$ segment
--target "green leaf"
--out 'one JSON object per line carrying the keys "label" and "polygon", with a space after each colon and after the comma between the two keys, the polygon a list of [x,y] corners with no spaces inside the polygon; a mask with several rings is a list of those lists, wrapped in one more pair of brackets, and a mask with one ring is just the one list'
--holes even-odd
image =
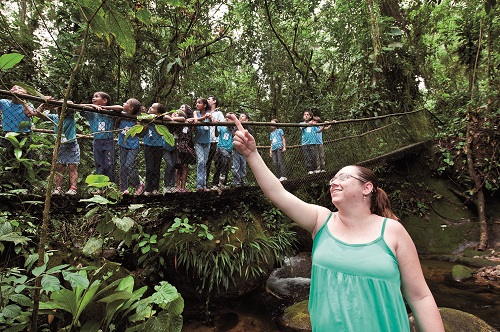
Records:
{"label": "green leaf", "polygon": [[46,264],[41,265],[43,266],[38,266],[33,269],[32,272],[34,276],[38,276],[42,274],[44,271],[45,273],[46,268]]}
{"label": "green leaf", "polygon": [[142,113],[137,116],[138,121],[139,120],[153,120],[157,117],[156,116],[155,114]]}
{"label": "green leaf", "polygon": [[125,143],[127,139],[129,137],[136,137],[134,136],[140,133],[141,133],[144,128],[144,126],[140,124],[136,124],[138,125],[135,125],[128,130],[125,135],[124,139]]}
{"label": "green leaf", "polygon": [[51,301],[52,302],[48,302],[48,306],[42,308],[42,303],[40,303],[40,309],[60,309],[68,312],[75,317],[77,310],[77,301],[75,292],[65,289],[60,290],[52,293],[50,297]]}
{"label": "green leaf", "polygon": [[124,50],[126,55],[130,57],[134,55],[136,48],[136,42],[134,36],[134,31],[131,22],[128,18],[124,16],[118,11],[111,8],[107,8],[105,17],[107,26],[110,32],[115,38],[118,45]]}
{"label": "green leaf", "polygon": [[99,300],[98,302],[106,303],[110,303],[114,302],[118,300],[127,300],[131,298],[132,297],[132,293],[127,291],[117,291],[108,296]]}
{"label": "green leaf", "polygon": [[144,8],[140,8],[140,9],[136,11],[136,18],[142,23],[146,25],[150,25],[151,23],[151,14],[148,10]]}
{"label": "green leaf", "polygon": [[112,182],[110,182],[109,177],[105,175],[99,174],[91,174],[86,177],[85,181],[88,185],[98,187],[100,187],[112,185]]}
{"label": "green leaf", "polygon": [[76,314],[73,319],[77,322],[79,318],[81,313],[87,308],[87,306],[93,298],[99,288],[101,284],[101,280],[95,280],[91,285],[85,292],[83,297],[80,302]]}
{"label": "green leaf", "polygon": [[42,277],[41,284],[42,290],[46,291],[47,292],[53,292],[58,291],[62,288],[61,287],[59,279],[54,276],[50,275],[45,275]]}
{"label": "green leaf", "polygon": [[31,307],[33,303],[31,299],[28,297],[22,294],[13,294],[9,296],[9,298],[10,300],[22,306],[27,307]]}
{"label": "green leaf", "polygon": [[22,311],[21,307],[18,305],[14,304],[10,304],[6,306],[5,306],[1,312],[2,316],[8,318],[14,318],[20,315],[21,315]]}
{"label": "green leaf", "polygon": [[10,233],[12,234],[8,234],[0,236],[0,241],[5,241],[12,242],[17,245],[17,244],[21,244],[25,245],[30,240],[28,237],[22,236],[17,233]]}
{"label": "green leaf", "polygon": [[124,277],[116,289],[118,291],[127,291],[131,293],[133,292],[134,285],[135,281],[133,276],[131,275],[127,275],[129,276]]}
{"label": "green leaf", "polygon": [[0,58],[0,70],[6,70],[12,68],[24,58],[24,56],[18,53],[9,53],[7,54],[3,54]]}
{"label": "green leaf", "polygon": [[70,283],[71,287],[74,289],[80,288],[85,289],[89,286],[89,281],[86,275],[85,271],[71,272],[63,271],[63,278]]}
{"label": "green leaf", "polygon": [[167,128],[166,126],[162,125],[154,124],[155,127],[157,132],[165,139],[166,143],[170,145],[170,146],[174,146],[175,142],[174,136],[173,136]]}
{"label": "green leaf", "polygon": [[[169,283],[165,281],[161,281],[159,286],[155,286],[155,293],[150,297],[151,301],[159,305],[160,307],[165,308],[169,304],[181,296],[177,291],[177,289]],[[169,308],[176,314],[181,314],[184,308],[184,302],[176,304],[178,305],[174,308]]]}
{"label": "green leaf", "polygon": [[16,136],[20,135],[20,133],[18,133],[10,132],[6,134],[5,137],[13,146],[15,148],[20,148],[20,144]]}
{"label": "green leaf", "polygon": [[14,155],[17,160],[21,159],[22,155],[23,152],[21,148],[15,148],[14,151]]}
{"label": "green leaf", "polygon": [[4,235],[9,234],[13,232],[13,228],[11,223],[9,222],[2,222],[0,225],[0,235]]}
{"label": "green leaf", "polygon": [[105,205],[114,203],[112,202],[106,198],[99,195],[94,195],[93,197],[86,199],[81,199],[78,201],[83,202],[88,202],[95,203],[101,205]]}
{"label": "green leaf", "polygon": [[[108,34],[106,24],[102,16],[103,11],[100,8],[100,1],[92,0],[80,0],[79,3],[81,6],[81,11],[82,15],[85,19],[85,23],[89,23],[91,30],[94,34],[100,38],[104,38],[104,36]],[[96,12],[99,8],[99,12],[96,15]]]}
{"label": "green leaf", "polygon": [[47,274],[53,274],[51,273],[61,272],[61,271],[71,265],[67,264],[63,264],[61,265],[60,265],[53,267],[46,271]]}
{"label": "green leaf", "polygon": [[403,31],[399,28],[394,26],[392,27],[391,27],[389,32],[388,34],[392,36],[399,36],[403,34]]}
{"label": "green leaf", "polygon": [[117,218],[119,217],[114,217],[112,220],[116,227],[125,232],[127,232],[133,227],[135,223],[133,219],[129,217]]}
{"label": "green leaf", "polygon": [[162,312],[157,315],[150,318],[146,321],[144,327],[144,331],[158,332],[160,331],[179,332],[182,330],[183,320],[181,316],[173,316],[167,312]]}
{"label": "green leaf", "polygon": [[82,250],[82,251],[85,255],[92,256],[98,253],[102,250],[103,242],[104,241],[100,238],[90,237],[87,241]]}
{"label": "green leaf", "polygon": [[101,328],[101,323],[97,321],[91,320],[89,320],[81,327],[80,332],[97,332],[102,331]]}

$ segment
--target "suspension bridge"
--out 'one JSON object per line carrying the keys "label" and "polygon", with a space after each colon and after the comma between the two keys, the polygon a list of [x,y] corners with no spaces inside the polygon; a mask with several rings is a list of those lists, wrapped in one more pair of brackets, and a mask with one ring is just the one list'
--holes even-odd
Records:
{"label": "suspension bridge", "polygon": [[[415,111],[368,118],[337,120],[313,124],[257,122],[253,120],[244,124],[251,127],[258,146],[258,150],[269,168],[273,171],[274,167],[270,154],[270,134],[273,126],[281,128],[286,139],[286,151],[284,155],[286,170],[286,179],[282,183],[288,190],[292,191],[309,186],[313,183],[326,183],[343,166],[353,164],[363,165],[371,167],[392,159],[397,159],[420,150],[430,143],[435,133],[435,120],[428,111],[423,109]],[[185,193],[174,190],[164,190],[164,164],[161,164],[158,195],[143,195],[125,194],[120,203],[126,205],[138,203],[154,205],[234,199],[243,193],[258,193],[259,189],[249,167],[243,186],[233,186],[233,176],[230,168],[225,187],[202,192],[196,191],[196,161],[188,166],[188,175]],[[84,117],[80,116],[81,111],[105,114],[116,120],[136,118],[136,117],[109,111],[98,111],[92,108],[69,104],[70,109],[75,112],[77,138],[80,148],[80,160],[77,195],[53,195],[52,203],[55,207],[64,209],[67,205],[92,196],[84,181],[89,172],[94,171],[93,140],[88,123]],[[55,136],[53,128],[54,123],[40,119],[33,119],[30,127],[32,140],[41,146],[31,150],[37,182],[41,184],[28,192],[16,191],[11,195],[3,193],[3,201],[14,199],[20,193],[35,196],[27,201],[42,200],[47,183],[49,163],[52,159]],[[322,128],[324,157],[325,164],[324,168],[311,171],[306,168],[301,142],[302,128],[315,126]],[[233,126],[230,122],[192,124],[167,121],[156,119],[154,123],[164,125],[171,130],[180,127],[184,128],[200,126]],[[144,159],[148,157],[140,146],[136,161],[139,178],[144,181],[146,168]],[[215,161],[206,167],[212,167],[207,182],[207,188],[212,188],[214,170],[218,166]],[[115,179],[119,180],[119,154],[116,148],[115,163]],[[5,157],[4,150],[2,160],[5,173],[11,160]],[[44,99],[31,96],[22,96],[33,102],[43,103]],[[0,90],[0,94],[8,96],[11,92]],[[22,195],[17,199],[26,201],[26,195]],[[64,174],[65,187],[69,176]],[[61,104],[52,102],[55,107]]]}

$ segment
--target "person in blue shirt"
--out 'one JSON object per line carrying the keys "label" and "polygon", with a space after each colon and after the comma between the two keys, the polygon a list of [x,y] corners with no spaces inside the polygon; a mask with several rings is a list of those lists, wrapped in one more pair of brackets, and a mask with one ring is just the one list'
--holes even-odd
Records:
{"label": "person in blue shirt", "polygon": [[[233,184],[236,188],[237,187],[243,186],[246,175],[247,170],[246,169],[246,158],[237,151],[233,151],[233,164],[232,166]],[[239,121],[244,122],[248,122],[250,118],[247,113],[241,113],[239,117]],[[253,136],[253,130],[250,126],[243,125],[245,129],[249,131]]]}
{"label": "person in blue shirt", "polygon": [[[269,153],[274,165],[275,173],[276,177],[281,181],[287,180],[285,160],[284,159],[284,154],[286,150],[286,141],[283,130],[275,126],[271,126],[272,131],[270,134],[270,140],[271,144]],[[272,119],[271,122],[276,123],[279,121],[276,119]]]}
{"label": "person in blue shirt", "polygon": [[[144,192],[144,185],[140,180],[137,165],[137,157],[139,153],[140,141],[139,137],[136,134],[134,137],[129,136],[125,139],[128,131],[137,124],[137,120],[130,118],[122,118],[117,121],[119,156],[119,162],[120,166],[119,175],[120,182],[119,187],[123,195],[130,195],[129,184],[134,188],[133,194],[140,195]],[[140,114],[142,107],[140,101],[134,98],[130,98],[122,105],[107,106],[105,109],[116,111],[120,111],[125,114],[138,116]]]}
{"label": "person in blue shirt", "polygon": [[[212,187],[213,190],[226,189],[226,185],[231,162],[232,157],[233,145],[233,141],[234,127],[222,126],[217,126],[218,136],[218,140],[216,153],[215,158],[214,183],[217,178],[217,184]],[[228,116],[234,113],[230,112],[226,115],[226,122],[233,122]]]}
{"label": "person in blue shirt", "polygon": [[[14,94],[12,99],[0,99],[0,112],[2,116],[2,129],[0,140],[0,146],[6,149],[1,158],[6,162],[16,157],[14,145],[5,137],[7,134],[12,135],[13,132],[19,142],[20,141],[26,138],[27,140],[24,146],[29,148],[31,141],[31,118],[36,112],[34,109],[32,104],[20,99],[20,95],[27,95],[28,93],[25,89],[17,85],[15,85],[9,90]],[[17,172],[18,177],[25,187],[32,188],[27,179],[29,172],[22,162]],[[22,158],[31,158],[31,153],[29,151],[23,151]],[[20,158],[19,154],[16,158]]]}
{"label": "person in blue shirt", "polygon": [[8,132],[25,133],[29,133],[31,130],[31,118],[36,112],[31,104],[25,102],[18,97],[17,94],[22,95],[28,95],[27,91],[23,88],[15,84],[10,90],[14,95],[12,99],[0,99],[0,109],[2,116],[2,131],[3,135]]}
{"label": "person in blue shirt", "polygon": [[[88,120],[91,132],[93,136],[93,151],[96,170],[96,174],[106,175],[111,182],[115,182],[115,151],[114,136],[113,132],[115,128],[115,119],[109,115],[93,112],[84,111],[80,114]],[[92,107],[98,110],[107,109],[111,104],[111,97],[106,92],[94,92],[92,99],[92,104],[82,104],[82,106],[87,106]]]}
{"label": "person in blue shirt", "polygon": [[[57,157],[55,180],[55,188],[52,194],[55,195],[59,195],[63,194],[62,185],[64,174],[67,169],[69,176],[69,180],[70,188],[64,193],[67,195],[77,195],[78,170],[78,166],[80,162],[80,148],[76,136],[76,127],[75,114],[73,110],[67,109],[64,117],[60,144]],[[52,121],[55,133],[58,133],[58,126],[60,121],[62,108],[61,106],[56,107],[57,114],[46,113],[42,113],[47,106],[46,104],[42,104],[37,109],[35,115],[42,119]],[[71,100],[66,103],[72,104]]]}
{"label": "person in blue shirt", "polygon": [[[326,126],[320,126],[318,131],[316,135],[317,159],[317,165],[318,167],[315,172],[317,173],[322,172],[326,172],[325,155],[324,147],[323,142],[323,131],[331,128],[331,124]],[[315,115],[311,121],[311,123],[321,123],[322,121],[320,117]]]}
{"label": "person in blue shirt", "polygon": [[[319,127],[315,126],[309,126],[305,127],[300,127],[302,134],[302,140],[301,140],[306,169],[308,172],[308,174],[313,174],[318,167],[317,162],[317,144],[316,135],[319,131]],[[305,111],[303,114],[303,119],[304,121],[300,124],[308,124],[312,119],[313,115],[311,111]]]}
{"label": "person in blue shirt", "polygon": [[[145,132],[143,139],[145,163],[146,169],[146,182],[144,196],[157,195],[159,190],[160,178],[161,163],[163,155],[163,148],[165,144],[165,140],[158,132],[154,123],[150,122],[145,125],[143,132]],[[149,114],[153,114],[158,115],[166,113],[166,108],[163,104],[157,103],[153,103],[147,112]]]}
{"label": "person in blue shirt", "polygon": [[[210,126],[195,126],[194,144],[197,160],[196,191],[211,191],[206,186],[207,178],[206,165],[210,149]],[[211,115],[207,99],[203,98],[198,98],[196,102],[196,112],[194,112],[194,123],[201,122],[211,122]]]}

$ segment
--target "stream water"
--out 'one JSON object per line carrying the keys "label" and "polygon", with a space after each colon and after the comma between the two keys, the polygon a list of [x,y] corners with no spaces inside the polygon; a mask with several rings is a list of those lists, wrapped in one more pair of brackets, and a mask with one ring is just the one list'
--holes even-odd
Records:
{"label": "stream water", "polygon": [[[455,263],[425,259],[421,261],[423,270],[430,288],[433,293],[439,307],[446,307],[468,312],[484,320],[490,325],[500,331],[500,291],[476,286],[472,280],[464,282],[457,282],[451,279],[451,270]],[[254,331],[259,332],[280,332],[276,319],[262,300],[261,296],[257,292],[235,300],[226,302],[215,306],[211,309],[214,319],[211,324],[203,324],[203,309],[201,305],[195,306],[186,301],[186,306],[183,331],[190,332],[221,332],[225,331],[232,332]]]}

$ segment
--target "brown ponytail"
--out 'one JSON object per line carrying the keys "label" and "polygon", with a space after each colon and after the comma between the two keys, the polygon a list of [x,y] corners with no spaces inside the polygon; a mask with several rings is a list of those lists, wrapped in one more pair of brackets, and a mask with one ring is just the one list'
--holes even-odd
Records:
{"label": "brown ponytail", "polygon": [[371,193],[370,202],[370,209],[371,213],[396,220],[400,220],[399,219],[392,210],[389,198],[385,191],[378,186],[378,180],[375,174],[370,169],[360,166],[354,166],[357,168],[359,177],[366,182],[371,182],[373,185],[373,189]]}
{"label": "brown ponytail", "polygon": [[370,210],[373,213],[378,215],[396,220],[400,219],[393,213],[390,202],[388,196],[384,190],[380,188],[374,188],[371,199]]}

